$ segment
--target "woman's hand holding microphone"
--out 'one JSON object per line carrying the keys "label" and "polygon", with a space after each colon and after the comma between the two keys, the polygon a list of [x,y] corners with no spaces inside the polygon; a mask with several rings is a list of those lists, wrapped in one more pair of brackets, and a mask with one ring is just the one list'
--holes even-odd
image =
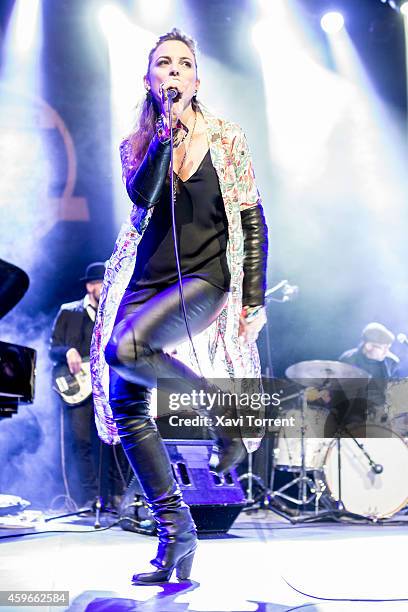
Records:
{"label": "woman's hand holding microphone", "polygon": [[[182,98],[184,91],[182,83],[178,78],[172,77],[161,83],[159,90],[160,96],[161,116],[164,127],[168,130],[169,128],[169,109],[171,105],[171,128],[177,128],[182,114],[184,110],[184,106]],[[170,95],[168,94],[168,90],[175,90],[179,93],[173,100],[171,104],[170,100]]]}

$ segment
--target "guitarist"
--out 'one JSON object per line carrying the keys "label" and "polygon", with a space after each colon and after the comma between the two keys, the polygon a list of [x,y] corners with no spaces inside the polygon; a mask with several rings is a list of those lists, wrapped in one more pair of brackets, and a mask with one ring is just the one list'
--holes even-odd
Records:
{"label": "guitarist", "polygon": [[[78,374],[81,370],[83,360],[89,360],[91,338],[100,296],[105,268],[104,262],[94,262],[87,266],[85,276],[79,280],[85,282],[86,294],[81,300],[63,304],[60,308],[53,326],[50,344],[50,356],[54,363],[55,370],[63,365],[67,365],[67,371],[73,375]],[[99,443],[94,418],[94,412],[92,394],[81,403],[73,406],[61,402],[64,413],[64,422],[67,435],[63,436],[68,440],[77,461],[79,483],[82,490],[79,496],[80,504],[94,503],[98,493],[98,481],[97,450]],[[111,448],[105,450],[105,460],[108,453],[111,466],[109,472],[112,497],[116,497],[123,493],[118,473],[114,466],[114,459]]]}

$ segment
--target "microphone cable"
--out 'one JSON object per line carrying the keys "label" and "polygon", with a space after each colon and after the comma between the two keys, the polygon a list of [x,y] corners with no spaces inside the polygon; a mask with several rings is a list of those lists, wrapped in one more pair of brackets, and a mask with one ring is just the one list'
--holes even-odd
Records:
{"label": "microphone cable", "polygon": [[[351,598],[343,597],[326,597],[307,593],[299,589],[286,580],[284,576],[281,576],[284,582],[294,591],[299,594],[309,598],[316,601],[339,602],[379,603],[384,602],[407,602],[408,598],[379,598],[349,597]],[[312,604],[310,602],[306,602],[295,607],[290,608],[287,612],[289,612],[292,610],[297,610],[308,606]]]}
{"label": "microphone cable", "polygon": [[199,361],[193,340],[189,323],[187,317],[186,307],[185,303],[180,262],[177,240],[176,217],[175,211],[176,197],[174,186],[174,139],[172,125],[172,112],[173,99],[170,94],[168,97],[168,120],[170,128],[170,184],[171,204],[172,230],[176,265],[178,280],[180,303],[187,332],[191,348],[202,379],[204,379],[204,377]]}

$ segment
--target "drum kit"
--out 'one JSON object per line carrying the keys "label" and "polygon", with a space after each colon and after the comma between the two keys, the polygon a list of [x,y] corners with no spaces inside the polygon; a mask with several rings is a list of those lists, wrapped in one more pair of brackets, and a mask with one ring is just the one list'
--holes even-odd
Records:
{"label": "drum kit", "polygon": [[[388,383],[386,390],[386,402],[383,413],[388,419],[342,422],[341,427],[328,427],[328,423],[338,422],[333,419],[333,396],[341,389],[344,396],[355,399],[367,385],[369,374],[359,368],[341,362],[316,360],[300,362],[289,367],[286,371],[286,377],[300,386],[296,407],[285,408],[283,400],[280,411],[286,416],[294,415],[298,424],[297,430],[281,428],[274,445],[271,484],[267,497],[272,509],[294,507],[293,513],[299,521],[328,516],[370,520],[376,522],[393,516],[408,505],[408,381],[404,379]],[[290,481],[277,488],[275,476],[280,473],[285,472]]]}

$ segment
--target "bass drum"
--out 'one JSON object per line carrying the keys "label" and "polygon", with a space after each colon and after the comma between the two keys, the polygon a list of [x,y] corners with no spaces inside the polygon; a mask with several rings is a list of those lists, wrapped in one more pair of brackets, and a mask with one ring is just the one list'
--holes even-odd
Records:
{"label": "bass drum", "polygon": [[[380,519],[392,516],[408,504],[408,447],[404,439],[390,429],[377,425],[369,425],[351,429],[351,434],[363,448],[360,448],[352,437],[341,438],[340,443],[341,477],[341,500],[347,511],[372,519]],[[324,460],[323,471],[323,479],[333,499],[338,501],[339,497],[338,466],[338,450],[337,439],[333,439],[330,444]],[[381,472],[377,474],[371,467],[365,451]]]}

